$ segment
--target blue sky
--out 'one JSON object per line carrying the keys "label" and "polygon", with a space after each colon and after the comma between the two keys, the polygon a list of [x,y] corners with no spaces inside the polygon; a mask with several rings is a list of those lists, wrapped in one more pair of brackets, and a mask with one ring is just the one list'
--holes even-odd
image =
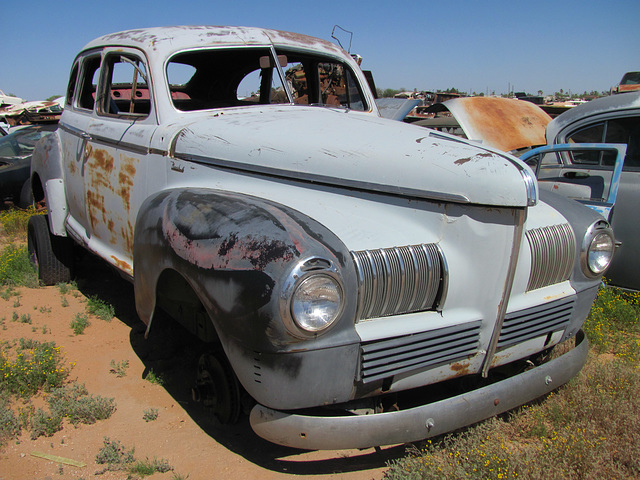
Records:
{"label": "blue sky", "polygon": [[[561,89],[576,92],[607,90],[619,81],[625,71],[640,70],[640,0],[559,0],[553,1],[487,0],[413,1],[399,2],[371,0],[365,2],[324,0],[311,2],[305,1],[235,0],[231,1],[147,0],[121,1],[34,0],[29,2],[3,1],[0,10],[2,21],[0,56],[0,89],[28,100],[37,100],[64,93],[71,64],[77,52],[91,39],[107,33],[139,27],[194,24],[257,26],[292,31],[331,40],[331,31],[335,24],[354,32],[351,51],[364,56],[363,68],[372,70],[379,88],[431,90],[453,87],[466,91],[506,93],[511,85],[511,90],[550,94]],[[348,37],[342,36],[343,46],[348,47]]]}

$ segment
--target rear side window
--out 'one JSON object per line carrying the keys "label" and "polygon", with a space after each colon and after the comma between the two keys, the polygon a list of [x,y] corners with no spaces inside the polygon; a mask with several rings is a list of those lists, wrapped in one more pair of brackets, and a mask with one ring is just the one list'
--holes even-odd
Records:
{"label": "rear side window", "polygon": [[97,87],[101,58],[99,54],[86,57],[81,61],[81,69],[78,84],[76,87],[77,101],[78,107],[89,110],[93,110],[97,91]]}
{"label": "rear side window", "polygon": [[[619,143],[628,145],[623,170],[635,170],[640,168],[640,116],[628,116],[609,120],[588,126],[571,133],[565,137],[567,143]],[[571,155],[572,163],[612,168],[615,161],[615,154],[611,152],[582,152]]]}

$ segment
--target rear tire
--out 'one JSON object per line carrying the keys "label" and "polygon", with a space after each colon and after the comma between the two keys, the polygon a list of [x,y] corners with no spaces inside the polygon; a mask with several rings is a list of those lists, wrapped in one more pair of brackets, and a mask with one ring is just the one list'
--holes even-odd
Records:
{"label": "rear tire", "polygon": [[19,207],[25,209],[33,205],[34,201],[31,186],[30,180],[26,180],[22,187],[18,204]]}
{"label": "rear tire", "polygon": [[36,215],[30,217],[28,224],[28,247],[29,259],[36,269],[40,281],[45,285],[54,285],[58,283],[66,283],[70,282],[72,278],[73,256],[73,248],[72,241],[68,238],[52,235],[49,230],[47,215]]}

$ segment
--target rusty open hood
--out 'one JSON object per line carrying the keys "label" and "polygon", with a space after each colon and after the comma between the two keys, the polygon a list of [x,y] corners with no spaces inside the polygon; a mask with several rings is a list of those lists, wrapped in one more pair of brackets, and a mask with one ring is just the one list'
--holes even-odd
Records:
{"label": "rusty open hood", "polygon": [[238,171],[249,171],[267,175],[383,193],[435,200],[498,206],[521,207],[534,204],[537,199],[537,185],[530,169],[514,157],[427,129],[370,115],[323,107],[285,105],[228,109],[223,112],[202,114],[190,124],[175,131],[170,154],[176,158]]}
{"label": "rusty open hood", "polygon": [[462,129],[468,139],[482,142],[482,144],[508,152],[523,148],[542,145],[546,144],[545,131],[547,124],[551,121],[551,117],[538,106],[528,101],[495,97],[463,97],[432,105],[427,111],[436,113],[448,110]]}

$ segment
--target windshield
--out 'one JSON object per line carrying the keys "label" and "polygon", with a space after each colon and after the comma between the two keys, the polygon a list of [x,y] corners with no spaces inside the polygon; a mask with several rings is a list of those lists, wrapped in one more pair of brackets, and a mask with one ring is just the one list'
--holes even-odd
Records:
{"label": "windshield", "polygon": [[[275,59],[270,48],[219,48],[181,53],[172,57],[167,66],[167,78],[173,104],[178,110],[189,111],[262,104],[324,105],[365,111],[366,106],[357,81],[348,66],[334,59],[311,54],[302,54],[290,51],[278,51]],[[284,84],[280,72],[284,73]]]}

